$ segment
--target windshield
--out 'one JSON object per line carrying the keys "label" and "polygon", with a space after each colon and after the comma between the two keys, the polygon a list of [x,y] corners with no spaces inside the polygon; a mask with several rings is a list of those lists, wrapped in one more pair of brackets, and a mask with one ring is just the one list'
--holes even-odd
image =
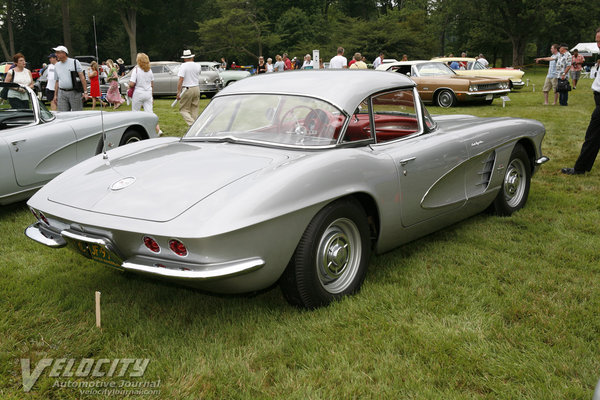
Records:
{"label": "windshield", "polygon": [[11,84],[2,84],[0,87],[0,96],[3,100],[0,103],[0,130],[8,129],[30,124],[35,122],[35,118],[32,100],[37,102],[37,98],[31,98],[29,93],[25,88]]}
{"label": "windshield", "polygon": [[340,110],[322,100],[307,97],[287,95],[254,94],[217,97],[208,106],[192,126],[183,139],[226,140],[252,141],[278,145],[295,146],[324,146],[336,144],[346,117]]}
{"label": "windshield", "polygon": [[469,65],[468,69],[483,70],[488,69],[482,65],[482,64],[475,60],[474,65],[473,67],[470,66],[474,63],[469,63]]}
{"label": "windshield", "polygon": [[427,63],[415,64],[414,67],[418,72],[418,76],[428,76],[451,75],[456,75],[446,64],[439,62],[433,62],[431,63]]}

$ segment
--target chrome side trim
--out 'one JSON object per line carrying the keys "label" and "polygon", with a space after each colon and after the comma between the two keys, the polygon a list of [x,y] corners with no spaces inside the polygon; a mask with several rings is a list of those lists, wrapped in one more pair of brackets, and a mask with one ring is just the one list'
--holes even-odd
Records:
{"label": "chrome side trim", "polygon": [[[206,264],[185,264],[192,267],[188,270],[167,268],[162,268],[154,265],[161,263],[166,266],[172,266],[169,261],[161,261],[157,260],[156,264],[150,266],[127,261],[123,262],[122,266],[123,270],[162,277],[173,278],[192,281],[198,281],[227,278],[251,272],[261,268],[265,265],[265,261],[260,258],[250,258],[220,263]],[[193,270],[191,268],[197,268],[199,269]]]}
{"label": "chrome side trim", "polygon": [[484,91],[472,92],[462,92],[470,96],[485,95],[492,94],[496,95],[496,94],[500,95],[501,94],[505,94],[510,92],[510,89],[505,89],[501,90]]}
{"label": "chrome side trim", "polygon": [[538,166],[539,166],[549,161],[549,157],[545,156],[543,156],[541,157],[535,161],[535,165]]}
{"label": "chrome side trim", "polygon": [[44,226],[41,222],[36,222],[28,227],[25,231],[25,235],[29,238],[37,242],[53,248],[58,248],[66,246],[67,243],[61,235],[46,228]]}

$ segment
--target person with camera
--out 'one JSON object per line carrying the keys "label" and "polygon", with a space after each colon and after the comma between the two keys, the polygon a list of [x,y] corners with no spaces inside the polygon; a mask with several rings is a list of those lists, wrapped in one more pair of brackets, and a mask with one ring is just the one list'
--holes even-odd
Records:
{"label": "person with camera", "polygon": [[58,61],[55,65],[55,96],[52,101],[57,107],[57,111],[83,111],[83,98],[87,99],[87,83],[81,65],[79,61],[68,57],[68,49],[62,45],[52,49],[54,50]]}

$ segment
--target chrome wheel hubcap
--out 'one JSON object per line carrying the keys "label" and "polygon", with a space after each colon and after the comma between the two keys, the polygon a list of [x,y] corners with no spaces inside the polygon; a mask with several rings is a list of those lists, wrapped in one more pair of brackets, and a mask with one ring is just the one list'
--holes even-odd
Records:
{"label": "chrome wheel hubcap", "polygon": [[445,108],[450,107],[450,106],[452,102],[452,98],[450,94],[446,92],[443,92],[439,97],[439,104],[440,106]]}
{"label": "chrome wheel hubcap", "polygon": [[524,163],[519,159],[513,159],[508,167],[505,175],[503,188],[506,201],[510,207],[516,207],[522,200],[525,190],[526,182],[525,175],[526,173]]}
{"label": "chrome wheel hubcap", "polygon": [[140,141],[141,140],[137,137],[132,137],[127,140],[126,144],[128,144]]}
{"label": "chrome wheel hubcap", "polygon": [[352,283],[358,271],[361,257],[361,243],[359,230],[352,220],[341,218],[334,221],[328,226],[323,234],[319,243],[317,255],[318,276],[321,284],[325,290],[332,294],[342,292],[348,288]]}

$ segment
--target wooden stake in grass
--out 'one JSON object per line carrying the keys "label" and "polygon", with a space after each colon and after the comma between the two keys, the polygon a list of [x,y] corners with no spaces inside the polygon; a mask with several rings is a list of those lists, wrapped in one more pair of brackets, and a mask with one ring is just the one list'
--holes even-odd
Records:
{"label": "wooden stake in grass", "polygon": [[100,300],[101,292],[97,291],[95,293],[95,300],[96,320],[96,326],[97,328],[101,328],[101,315]]}

